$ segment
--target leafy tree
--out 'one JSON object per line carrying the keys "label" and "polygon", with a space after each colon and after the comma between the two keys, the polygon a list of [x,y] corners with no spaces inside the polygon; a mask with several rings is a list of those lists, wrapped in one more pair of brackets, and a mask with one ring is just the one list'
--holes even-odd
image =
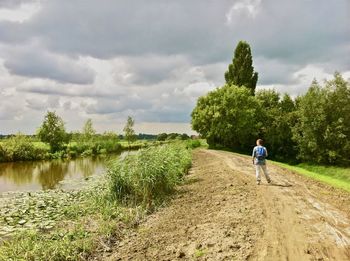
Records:
{"label": "leafy tree", "polygon": [[297,123],[293,129],[293,138],[298,147],[298,156],[301,160],[320,163],[337,164],[350,164],[349,154],[350,148],[350,88],[349,83],[344,80],[339,73],[336,73],[333,80],[325,81],[325,86],[321,86],[318,82],[314,81],[306,94],[300,98],[298,105],[298,118]]}
{"label": "leafy tree", "polygon": [[295,122],[294,118],[295,112],[295,106],[293,101],[289,95],[285,94],[281,101],[280,94],[273,90],[262,90],[256,93],[256,99],[260,102],[262,110],[259,115],[259,119],[262,127],[260,131],[259,137],[263,138],[266,142],[265,144],[268,148],[270,153],[269,157],[278,159],[279,160],[294,161],[296,154],[295,145],[296,145],[292,139],[292,133],[291,128]]}
{"label": "leafy tree", "polygon": [[41,126],[38,130],[37,134],[41,141],[49,144],[52,152],[55,152],[61,149],[63,144],[67,142],[68,142],[68,136],[65,130],[64,123],[62,119],[54,112],[52,112],[48,111]]}
{"label": "leafy tree", "polygon": [[323,152],[319,149],[319,145],[323,143],[323,134],[327,125],[326,120],[324,108],[325,107],[326,99],[325,91],[321,87],[315,80],[313,82],[306,94],[302,97],[300,99],[298,106],[298,120],[297,124],[293,127],[293,138],[296,142],[298,147],[299,153],[299,158],[308,161],[312,161],[321,162]]}
{"label": "leafy tree", "polygon": [[157,137],[157,135],[151,134],[139,133],[137,138],[141,140],[155,140]]}
{"label": "leafy tree", "polygon": [[328,125],[324,137],[325,138],[324,143],[326,145],[327,149],[326,155],[329,163],[350,164],[350,155],[349,157],[350,148],[350,83],[344,80],[340,74],[336,72],[334,75],[334,79],[326,82],[325,87],[327,94],[327,101],[325,109]]}
{"label": "leafy tree", "polygon": [[170,140],[174,140],[180,138],[181,135],[177,133],[170,133],[169,135],[168,133],[167,139]]}
{"label": "leafy tree", "polygon": [[250,150],[251,146],[258,134],[261,126],[258,120],[258,116],[261,109],[260,104],[247,88],[241,88],[231,85],[226,85],[211,92],[199,98],[197,104],[192,113],[192,128],[198,132],[202,136],[206,138],[210,146],[221,146],[234,148],[240,150]]}
{"label": "leafy tree", "polygon": [[185,133],[184,133],[182,134],[181,135],[181,140],[186,140],[190,139],[189,135]]}
{"label": "leafy tree", "polygon": [[168,136],[167,133],[162,133],[157,135],[157,140],[160,141],[165,141],[166,140]]}
{"label": "leafy tree", "polygon": [[248,43],[244,41],[240,41],[237,46],[235,50],[233,59],[231,64],[229,64],[228,69],[225,73],[225,79],[227,84],[229,85],[244,86],[250,89],[251,93],[254,94],[256,86],[258,79],[258,73],[254,71],[253,63],[252,58],[251,49]]}
{"label": "leafy tree", "polygon": [[95,129],[93,128],[93,124],[92,119],[87,119],[87,120],[84,125],[83,128],[82,134],[85,141],[91,141],[94,136],[96,133]]}
{"label": "leafy tree", "polygon": [[112,131],[105,131],[102,136],[103,136],[103,138],[111,140],[117,141],[119,140],[119,136],[117,135],[118,134]]}
{"label": "leafy tree", "polygon": [[128,118],[125,126],[123,130],[124,132],[124,137],[128,142],[129,147],[130,145],[130,143],[136,140],[136,137],[135,132],[133,128],[134,124],[134,119],[133,121],[132,117],[128,116]]}

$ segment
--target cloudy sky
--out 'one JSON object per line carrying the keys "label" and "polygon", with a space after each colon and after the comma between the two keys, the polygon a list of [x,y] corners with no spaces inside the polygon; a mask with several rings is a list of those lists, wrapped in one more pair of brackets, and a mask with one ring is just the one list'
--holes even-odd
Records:
{"label": "cloudy sky", "polygon": [[136,132],[158,133],[163,132],[190,132],[190,114],[199,96],[224,83],[224,73],[232,57],[233,51],[239,40],[247,40],[252,48],[255,69],[259,72],[258,88],[271,88],[294,95],[304,93],[313,78],[320,80],[330,78],[335,71],[340,71],[347,80],[350,76],[350,0],[344,0],[205,0],[109,0],[44,0],[40,1],[0,0],[0,133],[13,133],[18,131],[34,133],[47,110],[54,110],[65,120],[68,130],[79,130],[88,117],[92,119],[98,131],[111,130],[120,132],[128,114],[136,119]]}

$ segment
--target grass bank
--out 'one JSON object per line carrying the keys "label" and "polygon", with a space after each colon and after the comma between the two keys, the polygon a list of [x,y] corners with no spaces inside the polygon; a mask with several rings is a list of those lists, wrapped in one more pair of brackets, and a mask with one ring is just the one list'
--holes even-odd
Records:
{"label": "grass bank", "polygon": [[175,186],[181,182],[184,175],[191,164],[191,150],[185,142],[177,142],[175,143],[142,149],[134,155],[128,155],[124,159],[112,162],[105,178],[97,180],[84,190],[76,193],[51,192],[49,196],[43,192],[36,194],[23,193],[23,198],[8,201],[8,204],[15,203],[6,207],[1,215],[7,215],[4,221],[9,228],[13,229],[12,233],[0,238],[0,260],[84,260],[111,250],[111,248],[127,229],[139,223],[149,210],[161,205],[170,193],[174,191]]}
{"label": "grass bank", "polygon": [[289,165],[284,163],[273,161],[268,162],[295,172],[304,176],[320,181],[335,187],[340,188],[349,192],[350,192],[350,168],[334,166],[330,166],[312,165],[303,163],[296,165]]}

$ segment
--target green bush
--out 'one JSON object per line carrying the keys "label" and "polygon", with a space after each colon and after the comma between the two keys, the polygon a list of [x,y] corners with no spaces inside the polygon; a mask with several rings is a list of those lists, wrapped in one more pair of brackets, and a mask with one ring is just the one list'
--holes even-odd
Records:
{"label": "green bush", "polygon": [[99,154],[107,154],[107,150],[105,148],[101,148],[99,151]]}
{"label": "green bush", "polygon": [[121,151],[122,151],[122,147],[117,141],[113,140],[104,140],[96,139],[98,140],[94,140],[86,142],[73,142],[67,147],[67,151],[68,155],[72,154],[73,155],[78,156],[76,155],[87,156],[110,153],[117,153]]}
{"label": "green bush", "polygon": [[15,161],[22,161],[35,160],[46,159],[49,151],[48,148],[40,146],[35,146],[31,139],[21,134],[17,134],[17,135],[4,140],[1,145],[0,150],[0,161],[6,161],[4,162]]}
{"label": "green bush", "polygon": [[201,146],[201,142],[198,140],[188,140],[187,145],[189,148],[196,148]]}
{"label": "green bush", "polygon": [[75,144],[74,143],[73,147],[78,154],[82,154],[85,151],[90,149],[90,148],[88,143],[80,142]]}
{"label": "green bush", "polygon": [[1,144],[0,142],[0,162],[4,162],[5,160],[5,151],[2,145]]}
{"label": "green bush", "polygon": [[57,151],[55,152],[50,154],[50,158],[53,159],[60,159],[66,157],[66,155],[64,151]]}
{"label": "green bush", "polygon": [[76,151],[74,150],[68,150],[67,153],[68,157],[71,158],[76,158],[78,155]]}
{"label": "green bush", "polygon": [[83,157],[89,156],[93,155],[93,153],[92,149],[88,149],[84,151],[81,155]]}
{"label": "green bush", "polygon": [[130,202],[136,204],[140,203],[149,206],[155,203],[159,203],[167,194],[171,192],[180,181],[191,165],[191,151],[182,143],[175,143],[177,144],[166,145],[159,147],[153,147],[139,150],[136,155],[128,155],[122,160],[118,160],[112,163],[109,168],[107,173],[109,178],[110,190],[113,197],[124,202]]}

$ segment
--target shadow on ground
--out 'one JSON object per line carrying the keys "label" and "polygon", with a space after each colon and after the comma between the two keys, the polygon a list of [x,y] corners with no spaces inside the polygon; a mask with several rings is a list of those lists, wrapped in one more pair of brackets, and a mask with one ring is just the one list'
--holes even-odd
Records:
{"label": "shadow on ground", "polygon": [[290,187],[294,186],[290,184],[285,184],[275,183],[271,183],[269,184],[261,184],[259,185],[267,186],[271,186],[286,187]]}

